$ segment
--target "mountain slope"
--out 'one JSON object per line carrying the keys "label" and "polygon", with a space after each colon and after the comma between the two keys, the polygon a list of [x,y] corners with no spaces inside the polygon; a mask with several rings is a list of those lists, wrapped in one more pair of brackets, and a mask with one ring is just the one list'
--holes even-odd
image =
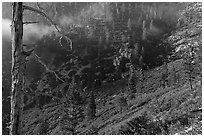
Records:
{"label": "mountain slope", "polygon": [[[106,97],[105,103],[103,105],[99,106],[98,105],[97,118],[89,123],[90,122],[85,122],[78,127],[81,132],[81,134],[91,134],[93,129],[96,128],[99,134],[138,134],[188,134],[184,131],[189,127],[192,130],[188,130],[189,134],[201,134],[202,107],[201,86],[201,82],[198,80],[194,85],[195,89],[191,92],[189,85],[185,80],[180,80],[183,82],[178,86],[171,86],[165,89],[159,88],[154,88],[152,85],[161,83],[157,80],[160,76],[157,70],[162,69],[157,67],[157,69],[148,73],[151,76],[150,81],[155,84],[151,84],[150,82],[145,83],[152,86],[154,90],[145,89],[149,92],[143,93],[136,93],[135,98],[131,99],[127,99],[128,107],[121,113],[116,100],[120,93],[113,96]],[[174,66],[179,69],[177,73],[182,74],[181,60],[174,62],[168,64],[171,73],[171,67]],[[128,93],[125,93],[125,96],[128,96]],[[165,130],[162,128],[166,126]],[[176,126],[180,127],[178,130]],[[141,122],[140,119],[144,119]],[[101,104],[99,100],[99,104]]]}
{"label": "mountain slope", "polygon": [[[149,79],[144,82],[144,85],[147,85],[144,91],[138,92],[131,96],[128,92],[125,79],[112,83],[97,89],[94,91],[96,99],[96,118],[89,121],[85,120],[77,126],[77,133],[80,134],[127,134],[196,134],[201,134],[202,109],[201,108],[202,104],[201,81],[198,76],[194,83],[195,90],[191,91],[189,85],[185,79],[185,75],[183,71],[182,60],[178,60],[173,62],[168,63],[169,77],[169,87],[165,88],[166,89],[161,88],[160,83],[162,67],[157,68],[146,72],[145,75]],[[31,127],[29,128],[25,128],[25,134],[38,134],[42,127],[39,126],[44,122],[39,121],[42,112],[50,110],[48,114],[52,114],[51,117],[46,117],[48,124],[48,134],[56,133],[63,134],[57,122],[60,117],[59,112],[55,104],[51,104],[44,107],[36,113],[36,109],[25,112],[25,127]],[[173,66],[175,67],[178,74],[180,74],[180,81],[179,85],[171,82],[172,80],[171,75]],[[121,96],[125,97],[127,100],[127,105],[122,107],[118,100]],[[26,118],[30,115],[35,118]],[[32,119],[33,122],[29,121]]]}

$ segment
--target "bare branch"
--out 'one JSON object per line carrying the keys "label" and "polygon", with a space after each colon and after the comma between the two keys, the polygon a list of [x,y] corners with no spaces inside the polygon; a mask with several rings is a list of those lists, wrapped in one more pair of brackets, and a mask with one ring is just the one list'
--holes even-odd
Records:
{"label": "bare branch", "polygon": [[62,100],[63,99],[56,96],[51,95],[47,93],[39,92],[40,91],[36,92],[38,94],[51,97],[58,100]]}
{"label": "bare branch", "polygon": [[26,25],[31,24],[35,24],[40,22],[32,21],[28,21],[30,22],[24,22],[22,23]]}
{"label": "bare branch", "polygon": [[63,82],[66,82],[60,78],[56,73],[56,72],[48,68],[47,66],[40,58],[37,54],[34,54],[38,62],[42,65],[43,65],[47,72],[50,72],[54,74],[56,78],[57,79],[58,79]]}
{"label": "bare branch", "polygon": [[[66,39],[69,44],[70,42],[70,47],[72,50],[72,42],[70,38],[69,38],[64,34],[63,33],[59,28],[57,24],[53,21],[52,22],[52,18],[51,20],[50,18],[46,13],[41,10],[39,10],[29,6],[23,5],[23,9],[25,10],[29,10],[39,14],[44,17],[45,17],[46,21],[47,19],[49,23],[54,26],[57,31],[61,36],[62,38],[62,36]],[[60,43],[61,47],[62,45],[60,41]],[[60,40],[61,41],[61,37]]]}
{"label": "bare branch", "polygon": [[44,10],[39,4],[39,2],[36,2],[38,9],[40,9],[41,11],[45,11]]}
{"label": "bare branch", "polygon": [[42,95],[48,96],[53,98],[56,99],[60,100],[62,99],[56,96],[54,96],[44,92],[40,92],[38,89],[34,91],[33,90],[32,88],[28,86],[27,88],[31,91],[30,94],[33,95],[37,95],[35,93]]}

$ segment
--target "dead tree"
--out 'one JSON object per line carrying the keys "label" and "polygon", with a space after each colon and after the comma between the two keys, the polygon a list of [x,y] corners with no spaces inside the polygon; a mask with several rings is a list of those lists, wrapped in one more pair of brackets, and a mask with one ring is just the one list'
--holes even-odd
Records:
{"label": "dead tree", "polygon": [[24,99],[23,101],[24,96],[25,86],[25,79],[26,61],[26,57],[30,55],[30,50],[29,52],[24,50],[23,43],[23,25],[25,24],[38,23],[36,22],[23,22],[23,11],[25,10],[29,10],[41,15],[42,16],[50,22],[61,36],[59,41],[62,46],[61,41],[62,37],[64,37],[70,45],[70,46],[72,50],[72,42],[59,28],[47,15],[45,12],[40,9],[41,8],[37,9],[27,6],[23,5],[23,3],[21,2],[14,2],[12,6],[12,20],[11,27],[12,47],[12,71],[11,69],[12,77],[12,82],[11,99],[11,103],[10,126],[10,134],[13,135],[18,135],[22,134],[22,116],[24,104],[23,105]]}
{"label": "dead tree", "polygon": [[21,117],[22,115],[23,103],[24,81],[25,68],[26,56],[21,53],[25,52],[23,50],[23,45],[22,41],[23,37],[23,7],[22,2],[16,3],[15,1],[13,4],[13,17],[11,26],[12,42],[12,81],[11,100],[11,109],[10,120],[11,118],[10,133],[12,135],[17,135],[21,134],[22,124]]}

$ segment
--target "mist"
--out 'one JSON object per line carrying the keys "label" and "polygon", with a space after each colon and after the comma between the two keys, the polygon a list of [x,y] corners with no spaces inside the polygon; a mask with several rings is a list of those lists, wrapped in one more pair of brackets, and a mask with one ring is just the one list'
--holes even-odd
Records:
{"label": "mist", "polygon": [[[28,25],[24,25],[23,32],[23,43],[26,44],[33,44],[39,40],[45,35],[47,35],[51,34],[56,31],[54,27],[41,24],[30,24]],[[11,30],[10,26],[11,24],[11,20],[9,19],[4,19],[3,17],[2,22],[2,38],[5,42],[6,39],[6,41],[10,41],[11,39]]]}

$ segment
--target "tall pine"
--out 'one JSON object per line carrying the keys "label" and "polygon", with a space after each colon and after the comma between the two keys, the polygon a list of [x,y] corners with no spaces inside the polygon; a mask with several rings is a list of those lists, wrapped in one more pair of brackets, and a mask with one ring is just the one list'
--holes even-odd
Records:
{"label": "tall pine", "polygon": [[69,112],[67,117],[67,121],[68,120],[70,124],[68,125],[70,125],[69,129],[72,133],[72,135],[78,134],[77,133],[76,126],[81,122],[84,120],[84,111],[82,107],[83,105],[83,99],[78,88],[77,87],[76,82],[75,84],[73,80],[70,87],[71,89],[71,93],[69,97]]}
{"label": "tall pine", "polygon": [[95,118],[96,114],[95,116],[96,112],[96,108],[95,99],[93,91],[91,91],[90,99],[89,100],[87,110],[87,120],[89,120]]}

